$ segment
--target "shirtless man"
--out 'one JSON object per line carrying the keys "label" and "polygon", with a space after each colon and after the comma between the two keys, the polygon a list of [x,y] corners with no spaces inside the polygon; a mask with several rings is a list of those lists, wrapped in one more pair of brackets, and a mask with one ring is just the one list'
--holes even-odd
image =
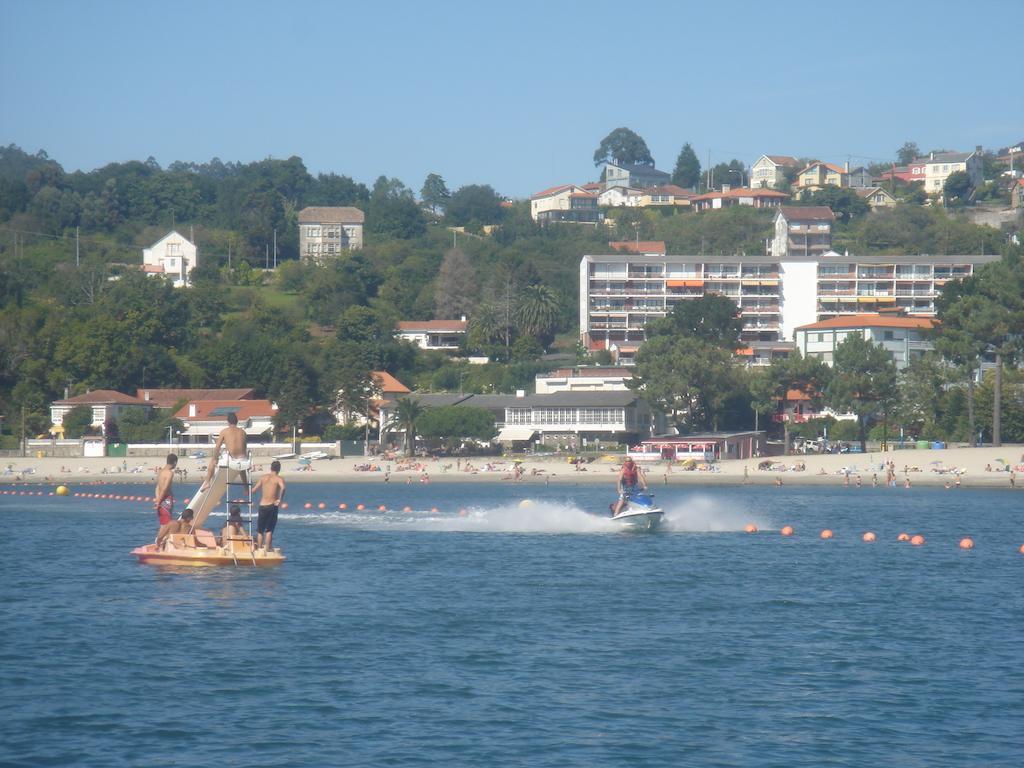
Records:
{"label": "shirtless man", "polygon": [[[214,447],[205,478],[200,489],[201,492],[208,487],[217,466],[232,466],[232,460],[243,462],[247,460],[247,442],[245,430],[237,426],[238,420],[237,415],[233,412],[229,412],[226,418],[229,425],[220,432]],[[240,470],[242,477],[242,482],[247,482],[245,470]],[[222,447],[227,453],[226,457],[221,456]]]}
{"label": "shirtless man", "polygon": [[159,527],[156,542],[158,549],[172,529],[176,529],[177,523],[172,520],[171,514],[173,510],[174,502],[172,487],[177,459],[176,453],[167,454],[165,466],[158,473],[155,492],[154,507],[158,516]]}
{"label": "shirtless man", "polygon": [[261,496],[258,514],[257,537],[257,547],[267,551],[271,550],[272,537],[277,523],[279,507],[283,499],[286,485],[283,479],[279,475],[281,467],[280,462],[276,460],[270,464],[270,472],[262,476],[256,483],[254,488]]}

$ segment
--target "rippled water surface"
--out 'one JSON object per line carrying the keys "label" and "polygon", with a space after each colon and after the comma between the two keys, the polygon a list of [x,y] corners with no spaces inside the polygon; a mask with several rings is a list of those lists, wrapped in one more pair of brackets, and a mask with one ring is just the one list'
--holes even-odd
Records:
{"label": "rippled water surface", "polygon": [[[1005,491],[801,488],[664,489],[657,498],[670,513],[667,531],[625,535],[586,513],[608,507],[608,488],[293,484],[275,539],[290,558],[280,569],[163,570],[137,564],[127,553],[155,533],[155,518],[144,502],[0,495],[3,555],[0,559],[0,763],[13,765],[676,766],[1019,766],[1024,752],[1024,554],[1024,494]],[[895,542],[899,531],[926,535],[923,548]],[[359,512],[355,504],[404,508],[412,512]],[[969,533],[978,546],[961,552],[956,542]],[[874,545],[859,540],[865,529],[879,533]],[[791,540],[769,531],[795,525]],[[755,536],[741,532],[751,520],[763,530]],[[831,542],[817,538],[825,526],[836,531]]]}

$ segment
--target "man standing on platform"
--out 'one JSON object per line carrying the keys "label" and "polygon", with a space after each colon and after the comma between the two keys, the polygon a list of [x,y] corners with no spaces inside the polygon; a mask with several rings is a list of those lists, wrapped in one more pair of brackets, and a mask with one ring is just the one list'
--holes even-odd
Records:
{"label": "man standing on platform", "polygon": [[165,466],[158,472],[155,494],[154,507],[157,513],[159,526],[156,543],[159,548],[175,523],[171,520],[174,504],[174,497],[172,491],[174,472],[177,462],[177,455],[172,453],[167,455]]}
{"label": "man standing on platform", "polygon": [[247,479],[246,472],[249,468],[249,461],[247,451],[247,437],[245,431],[237,425],[239,420],[233,411],[228,413],[226,417],[228,426],[221,431],[216,441],[206,475],[199,492],[206,490],[209,485],[217,466],[235,469],[241,473],[241,482],[246,483]]}
{"label": "man standing on platform", "polygon": [[257,548],[271,551],[272,537],[277,523],[279,508],[283,500],[286,485],[284,480],[279,476],[281,466],[279,461],[275,460],[270,465],[271,471],[260,478],[255,485],[254,491],[260,492],[260,502],[258,514],[257,535]]}

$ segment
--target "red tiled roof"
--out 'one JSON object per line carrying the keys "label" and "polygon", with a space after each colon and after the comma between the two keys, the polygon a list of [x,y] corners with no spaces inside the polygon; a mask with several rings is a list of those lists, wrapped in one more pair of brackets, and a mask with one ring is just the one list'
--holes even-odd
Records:
{"label": "red tiled roof", "polygon": [[531,199],[535,199],[560,193],[571,189],[576,186],[572,184],[566,184],[548,188],[531,196]]}
{"label": "red tiled roof", "polygon": [[141,266],[144,273],[161,274],[165,273],[164,265],[155,265],[145,264]]}
{"label": "red tiled roof", "polygon": [[613,250],[634,253],[650,253],[665,254],[667,251],[665,241],[613,241],[608,244]]}
{"label": "red tiled roof", "polygon": [[827,206],[780,206],[779,211],[788,221],[797,220],[834,221],[835,217],[833,211]]}
{"label": "red tiled roof", "polygon": [[790,156],[778,156],[766,155],[767,158],[777,165],[781,165],[794,166],[799,165],[799,161],[795,158]]}
{"label": "red tiled roof", "polygon": [[106,405],[110,404],[133,405],[149,405],[145,401],[117,391],[101,389],[66,399],[54,401],[55,405]]}
{"label": "red tiled roof", "polygon": [[774,190],[763,188],[756,189],[744,188],[736,188],[725,192],[711,192],[698,195],[692,198],[694,200],[708,200],[717,198],[734,197],[752,197],[775,198],[787,198],[791,195]]}
{"label": "red tiled roof", "polygon": [[808,325],[799,326],[796,330],[853,329],[858,329],[878,327],[889,328],[912,328],[929,329],[938,323],[934,319],[925,317],[892,316],[877,314],[860,314],[856,315],[839,316]]}
{"label": "red tiled roof", "polygon": [[[233,411],[240,421],[256,417],[270,418],[276,413],[276,409],[270,400],[191,400],[174,414],[176,418],[197,421],[226,421],[226,415],[227,411]],[[193,404],[197,408],[194,416],[190,415],[190,408]],[[212,413],[218,409],[223,409],[223,413]]]}
{"label": "red tiled roof", "polygon": [[371,375],[379,386],[384,394],[398,394],[409,393],[412,391],[404,385],[388,372],[384,371],[374,371]]}
{"label": "red tiled roof", "polygon": [[171,388],[137,388],[136,397],[157,407],[164,408],[170,407],[182,400],[233,400],[252,399],[255,390],[251,388],[197,389]]}
{"label": "red tiled roof", "polygon": [[399,331],[402,332],[436,331],[441,332],[465,332],[468,324],[466,320],[428,320],[424,321],[398,321],[397,326]]}
{"label": "red tiled roof", "polygon": [[800,172],[801,174],[819,165],[824,167],[834,172],[842,174],[847,174],[848,172],[843,168],[827,162],[819,161],[815,161],[810,164]]}

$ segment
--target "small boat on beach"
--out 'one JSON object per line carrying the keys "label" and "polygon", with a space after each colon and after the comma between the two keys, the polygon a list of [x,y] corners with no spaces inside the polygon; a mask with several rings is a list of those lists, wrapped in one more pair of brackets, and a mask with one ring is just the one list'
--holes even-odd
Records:
{"label": "small boat on beach", "polygon": [[639,491],[628,496],[624,505],[618,514],[613,515],[612,520],[627,529],[641,531],[652,531],[659,527],[664,517],[664,511],[656,505],[651,495],[645,491]]}

